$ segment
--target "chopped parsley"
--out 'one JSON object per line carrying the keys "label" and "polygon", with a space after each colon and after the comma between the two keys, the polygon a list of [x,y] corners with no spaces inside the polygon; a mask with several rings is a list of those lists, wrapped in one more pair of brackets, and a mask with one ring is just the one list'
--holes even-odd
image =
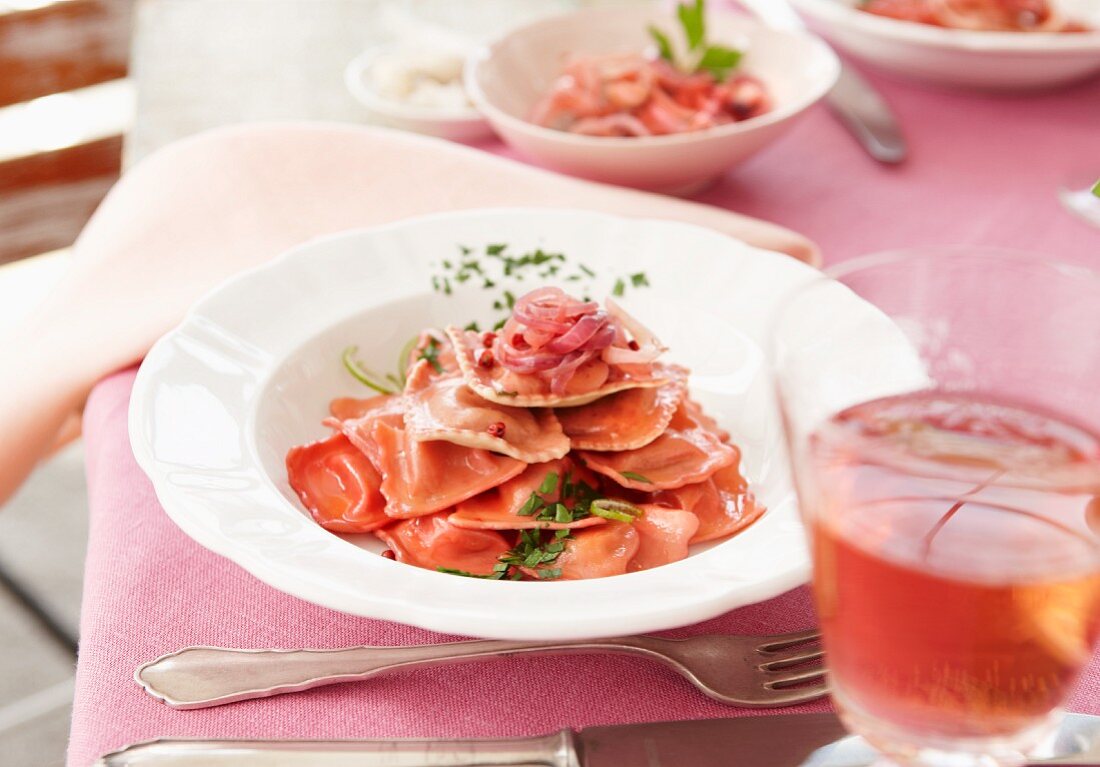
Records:
{"label": "chopped parsley", "polygon": [[430,337],[427,344],[423,350],[421,350],[417,358],[418,360],[427,360],[436,372],[440,373],[444,372],[443,368],[438,359],[438,355],[440,351],[440,344],[434,337]]}
{"label": "chopped parsley", "polygon": [[633,472],[626,471],[628,472],[621,472],[621,476],[627,479],[648,484],[652,484],[651,480],[644,476],[640,474]]}
{"label": "chopped parsley", "polygon": [[[442,271],[430,277],[433,291],[451,296],[459,286],[477,285],[484,290],[496,292],[490,304],[494,311],[505,315],[511,312],[517,300],[517,291],[507,289],[503,284],[524,282],[527,277],[536,277],[541,280],[557,279],[568,283],[584,283],[598,278],[596,271],[581,262],[571,263],[564,254],[537,248],[517,255],[504,243],[495,243],[484,246],[480,258],[472,247],[459,245],[461,257],[456,259],[444,259],[437,263]],[[617,278],[612,289],[613,296],[621,297],[628,287],[641,288],[651,285],[644,271]],[[507,317],[501,317],[492,328],[498,331],[505,323]],[[590,301],[590,284],[584,288],[584,301]],[[478,323],[472,322],[466,328],[479,328]]]}

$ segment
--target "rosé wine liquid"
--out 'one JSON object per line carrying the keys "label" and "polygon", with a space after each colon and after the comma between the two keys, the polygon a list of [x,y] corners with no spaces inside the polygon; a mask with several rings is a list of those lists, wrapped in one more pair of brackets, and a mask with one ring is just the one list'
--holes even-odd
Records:
{"label": "ros\u00e9 wine liquid", "polygon": [[956,394],[920,393],[867,402],[837,414],[810,439],[809,471],[801,489],[811,534],[815,564],[814,587],[835,697],[847,717],[945,741],[1007,738],[1042,725],[1068,695],[1100,632],[1100,437],[1063,420],[1008,403]]}

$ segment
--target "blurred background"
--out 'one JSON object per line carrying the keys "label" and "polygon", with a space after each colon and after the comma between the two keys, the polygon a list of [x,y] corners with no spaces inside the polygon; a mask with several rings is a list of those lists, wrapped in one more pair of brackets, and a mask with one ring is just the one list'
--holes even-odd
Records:
{"label": "blurred background", "polygon": [[[134,6],[133,0],[0,0],[0,323],[16,323],[63,271],[67,248],[121,171],[122,136],[134,118],[134,85],[128,77]],[[0,513],[0,645],[5,649],[0,669],[0,762],[13,765],[62,765],[68,733],[87,519],[81,447],[78,440],[57,454]]]}

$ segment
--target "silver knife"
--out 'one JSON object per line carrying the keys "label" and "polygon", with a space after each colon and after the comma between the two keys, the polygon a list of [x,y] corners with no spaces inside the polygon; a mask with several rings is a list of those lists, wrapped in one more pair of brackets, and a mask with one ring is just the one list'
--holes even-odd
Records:
{"label": "silver knife", "polygon": [[[876,753],[860,739],[848,735],[834,714],[792,714],[784,715],[592,727],[574,731],[566,729],[550,736],[505,740],[384,740],[328,741],[158,740],[131,746],[100,758],[95,767],[716,767],[871,767]],[[1043,747],[1031,765],[1047,767],[1100,764],[1100,717],[1068,715],[1057,733]]]}
{"label": "silver knife", "polygon": [[[858,72],[842,62],[838,81],[826,98],[829,106],[870,155],[880,162],[891,164],[900,163],[907,155],[907,144],[896,116],[880,94]],[[806,31],[806,25],[786,0],[739,0],[742,5],[767,25],[779,29]]]}

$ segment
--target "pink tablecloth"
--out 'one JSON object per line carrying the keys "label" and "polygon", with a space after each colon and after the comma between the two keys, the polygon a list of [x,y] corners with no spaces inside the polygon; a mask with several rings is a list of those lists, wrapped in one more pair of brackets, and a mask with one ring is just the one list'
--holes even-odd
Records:
{"label": "pink tablecloth", "polygon": [[[203,711],[175,712],[145,696],[130,678],[138,663],[188,644],[333,647],[364,643],[395,644],[437,641],[445,638],[397,624],[350,618],[278,593],[192,542],[166,518],[132,456],[126,434],[126,412],[132,372],[106,379],[94,392],[85,414],[91,523],[69,764],[84,767],[100,754],[129,742],[161,736],[258,737],[485,736],[543,733],[562,726],[746,714],[706,700],[670,671],[622,658],[531,658],[423,671],[360,684]],[[1053,194],[1061,179],[1087,167],[1100,175],[1100,82],[1030,99],[952,94],[874,77],[896,107],[911,139],[912,157],[903,168],[875,166],[823,109],[818,109],[783,140],[701,196],[701,200],[783,223],[819,241],[830,262],[881,249],[930,244],[985,244],[1035,249],[1059,258],[1100,267],[1100,233],[1062,212]],[[799,590],[680,632],[766,633],[805,627],[814,621],[806,592]],[[1100,665],[1094,663],[1070,706],[1075,710],[1100,714]],[[531,693],[530,679],[542,680],[537,693]]]}

